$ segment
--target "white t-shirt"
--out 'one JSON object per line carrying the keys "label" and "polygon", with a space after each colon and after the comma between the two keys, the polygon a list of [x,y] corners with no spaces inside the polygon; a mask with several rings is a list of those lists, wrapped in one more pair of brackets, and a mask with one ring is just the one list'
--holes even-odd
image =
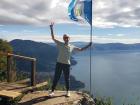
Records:
{"label": "white t-shirt", "polygon": [[58,49],[58,55],[57,62],[65,64],[72,64],[70,62],[71,54],[74,49],[75,48],[79,48],[71,44],[65,45],[65,43],[59,41],[55,41],[57,45]]}

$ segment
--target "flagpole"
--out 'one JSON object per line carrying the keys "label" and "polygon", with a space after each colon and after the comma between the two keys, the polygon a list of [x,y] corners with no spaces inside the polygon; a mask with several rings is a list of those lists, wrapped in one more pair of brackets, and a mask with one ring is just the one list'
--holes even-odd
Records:
{"label": "flagpole", "polygon": [[[92,96],[92,71],[91,73],[92,69],[92,46],[90,46],[90,93]],[[91,24],[90,31],[90,42],[92,42],[92,26]]]}
{"label": "flagpole", "polygon": [[[92,95],[92,44],[90,47],[90,95]],[[90,31],[90,42],[92,42],[92,9],[91,11],[91,18]],[[91,4],[91,10],[92,8],[92,2]]]}

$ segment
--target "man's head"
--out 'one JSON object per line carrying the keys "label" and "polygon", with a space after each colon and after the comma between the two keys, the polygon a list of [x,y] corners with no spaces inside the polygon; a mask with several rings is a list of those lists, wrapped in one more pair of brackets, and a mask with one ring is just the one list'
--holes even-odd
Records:
{"label": "man's head", "polygon": [[70,38],[68,35],[64,34],[63,37],[64,42],[67,43],[69,42]]}

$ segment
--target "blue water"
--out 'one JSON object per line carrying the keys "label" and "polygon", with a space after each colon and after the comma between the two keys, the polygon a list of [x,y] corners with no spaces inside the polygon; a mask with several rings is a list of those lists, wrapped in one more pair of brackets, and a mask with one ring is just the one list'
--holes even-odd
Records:
{"label": "blue water", "polygon": [[[97,53],[92,55],[92,92],[94,96],[99,97],[97,96],[102,97],[106,96],[107,97],[111,97],[115,105],[122,105],[122,103],[128,104],[127,103],[131,104],[140,105],[140,52],[124,52],[120,53],[116,52],[118,53]],[[84,56],[84,52],[83,54],[78,54],[74,55],[75,59],[77,60],[78,64],[72,67],[72,69],[71,74],[75,76],[77,80],[79,80],[85,83],[85,85],[86,85],[84,90],[89,90],[89,57],[86,52]]]}

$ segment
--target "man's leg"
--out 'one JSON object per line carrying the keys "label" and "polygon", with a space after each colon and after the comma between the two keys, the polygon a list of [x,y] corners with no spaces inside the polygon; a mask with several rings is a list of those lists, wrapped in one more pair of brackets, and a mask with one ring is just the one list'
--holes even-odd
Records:
{"label": "man's leg", "polygon": [[54,79],[53,79],[52,92],[53,92],[56,86],[58,81],[60,78],[62,71],[62,64],[61,63],[57,63],[56,65]]}
{"label": "man's leg", "polygon": [[66,86],[66,90],[69,91],[70,83],[70,65],[65,64],[63,70],[65,80]]}

